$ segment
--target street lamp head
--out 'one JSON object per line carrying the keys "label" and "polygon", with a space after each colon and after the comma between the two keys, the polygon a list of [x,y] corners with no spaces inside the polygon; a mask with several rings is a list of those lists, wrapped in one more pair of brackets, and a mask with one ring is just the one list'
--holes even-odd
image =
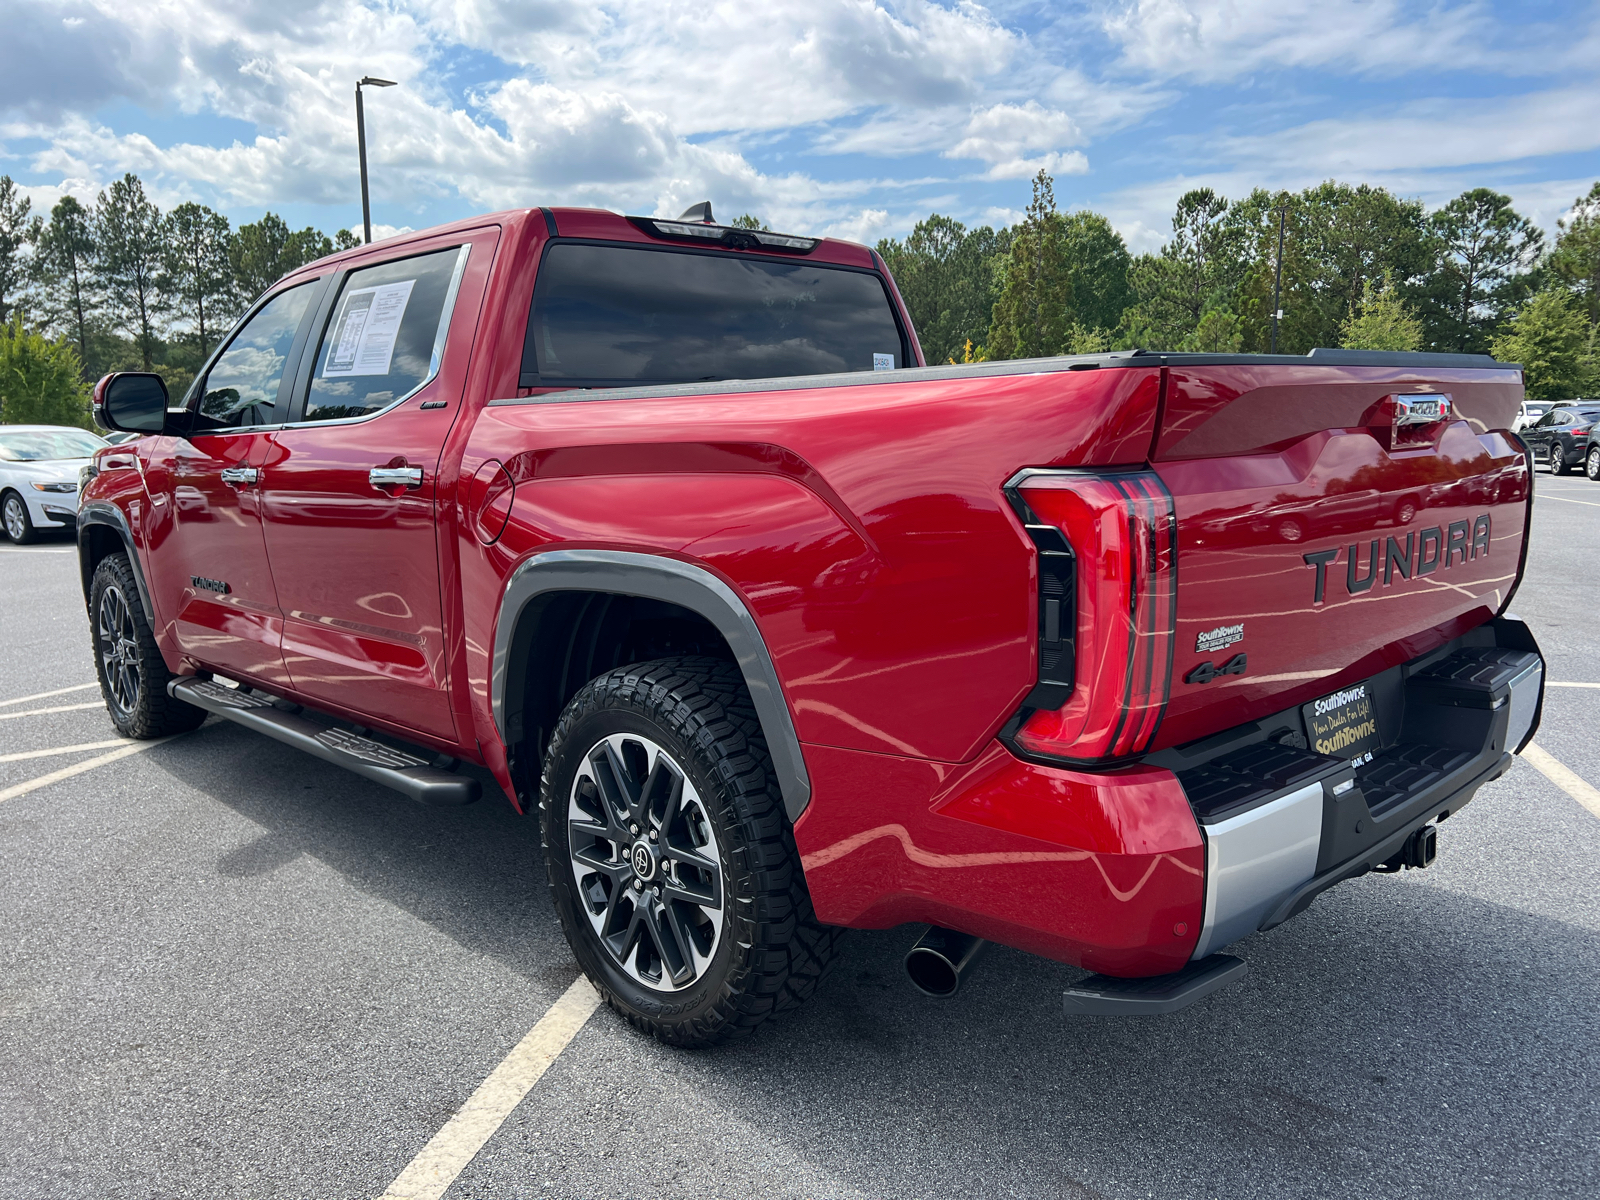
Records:
{"label": "street lamp head", "polygon": [[358,86],[366,86],[383,87],[396,86],[396,82],[369,76],[363,78],[359,81]]}

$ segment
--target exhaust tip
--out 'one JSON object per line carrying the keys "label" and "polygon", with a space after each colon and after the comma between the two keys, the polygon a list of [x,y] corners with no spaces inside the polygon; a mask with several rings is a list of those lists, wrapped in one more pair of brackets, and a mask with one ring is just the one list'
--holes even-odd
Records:
{"label": "exhaust tip", "polygon": [[949,998],[957,993],[962,979],[987,945],[985,940],[971,935],[934,926],[929,928],[905,956],[904,966],[911,983],[925,995],[936,998]]}

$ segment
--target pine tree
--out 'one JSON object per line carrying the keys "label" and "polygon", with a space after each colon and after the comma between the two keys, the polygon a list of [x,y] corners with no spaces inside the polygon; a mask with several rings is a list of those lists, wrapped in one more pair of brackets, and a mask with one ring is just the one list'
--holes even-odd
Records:
{"label": "pine tree", "polygon": [[12,178],[7,175],[0,177],[0,322],[5,322],[19,298],[28,271],[21,252],[28,239],[31,199],[20,195]]}
{"label": "pine tree", "polygon": [[314,260],[335,252],[335,244],[326,235],[312,227],[292,232],[285,221],[275,213],[266,212],[260,221],[240,226],[230,244],[229,259],[234,279],[235,298],[241,307],[247,306],[285,275]]}
{"label": "pine tree", "polygon": [[130,173],[100,194],[96,210],[97,263],[99,279],[108,297],[108,308],[117,325],[134,340],[145,370],[150,371],[170,301],[162,286],[164,262],[163,227],[159,210],[146,197],[140,180]]}
{"label": "pine tree", "polygon": [[205,361],[219,321],[233,311],[234,293],[230,254],[232,235],[227,218],[200,204],[189,202],[175,207],[167,216],[164,228],[166,243],[166,277],[184,319],[193,322],[200,360]]}
{"label": "pine tree", "polygon": [[1496,327],[1526,296],[1530,282],[1528,276],[1543,246],[1543,234],[1512,208],[1510,198],[1483,187],[1463,193],[1430,216],[1429,224],[1439,241],[1440,256],[1424,317],[1431,343],[1439,348],[1465,352],[1485,350]]}
{"label": "pine tree", "polygon": [[1554,277],[1570,290],[1583,310],[1591,327],[1600,328],[1600,182],[1596,182],[1587,195],[1578,199],[1570,217],[1559,220],[1557,241],[1548,265]]}
{"label": "pine tree", "polygon": [[917,224],[905,241],[882,239],[877,248],[891,272],[912,319],[925,356],[928,362],[957,361],[967,343],[976,343],[980,353],[988,331],[992,310],[1001,289],[992,263],[1009,245],[1009,235],[1000,235],[987,226],[969,230],[959,222],[936,213]]}
{"label": "pine tree", "polygon": [[1032,358],[1064,353],[1073,319],[1073,294],[1069,268],[1064,255],[1064,222],[1055,205],[1052,178],[1042,169],[1033,180],[1033,196],[1024,221],[1017,227],[1007,263],[1004,286],[994,308],[986,349],[994,359]]}
{"label": "pine tree", "polygon": [[1397,291],[1389,274],[1385,273],[1380,286],[1375,287],[1371,278],[1364,282],[1362,294],[1341,326],[1340,347],[1350,349],[1397,351],[1415,351],[1421,347],[1423,334],[1422,322],[1414,316]]}
{"label": "pine tree", "polygon": [[90,323],[102,302],[95,285],[95,225],[93,213],[71,195],[63,196],[52,209],[49,222],[36,227],[34,254],[34,283],[44,307],[40,315],[48,327],[68,329],[78,348],[80,364],[86,370],[91,360],[89,345]]}
{"label": "pine tree", "polygon": [[[1208,308],[1218,307],[1217,297],[1232,298],[1243,276],[1244,230],[1228,220],[1229,202],[1208,187],[1188,191],[1178,202],[1173,219],[1173,236],[1157,255],[1142,255],[1130,267],[1129,280],[1138,302],[1125,312],[1118,341],[1154,349],[1173,349],[1185,344],[1196,332]],[[1232,316],[1230,298],[1222,302]]]}

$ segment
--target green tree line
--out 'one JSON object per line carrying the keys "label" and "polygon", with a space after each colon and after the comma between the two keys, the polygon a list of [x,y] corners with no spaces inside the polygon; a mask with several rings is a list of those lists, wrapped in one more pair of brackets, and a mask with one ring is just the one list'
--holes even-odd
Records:
{"label": "green tree line", "polygon": [[244,308],[277,279],[311,260],[360,244],[351,231],[340,229],[332,238],[312,227],[293,231],[277,213],[235,228],[225,216],[199,203],[183,203],[164,213],[148,199],[139,177],[129,173],[101,192],[91,206],[65,195],[46,215],[35,213],[10,176],[0,176],[0,422],[90,425],[87,396],[92,381],[113,370],[152,370],[164,376],[173,395],[181,393]]}
{"label": "green tree line", "polygon": [[1471,189],[1433,211],[1379,187],[1328,182],[1296,193],[1261,190],[1231,201],[1208,188],[1191,189],[1176,202],[1170,240],[1157,252],[1134,256],[1104,216],[1090,211],[1062,212],[1056,205],[1051,177],[1040,171],[1024,219],[1009,228],[968,228],[947,216],[929,215],[904,240],[884,239],[877,247],[898,282],[930,362],[1020,358],[1123,349],[1255,353],[1271,349],[1276,284],[1278,352],[1299,355],[1317,347],[1494,353],[1499,359],[1524,363],[1529,398],[1566,399],[1600,392],[1600,181],[1581,197],[1552,240],[1515,210],[1509,198],[1486,188]]}

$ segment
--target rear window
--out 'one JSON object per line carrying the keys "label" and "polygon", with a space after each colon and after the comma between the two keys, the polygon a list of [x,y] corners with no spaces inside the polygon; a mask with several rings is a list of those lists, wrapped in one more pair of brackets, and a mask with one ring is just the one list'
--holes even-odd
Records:
{"label": "rear window", "polygon": [[707,381],[874,370],[907,366],[900,329],[881,279],[874,273],[806,262],[610,245],[557,243],[547,251],[540,266],[523,355],[521,385],[596,386]]}

